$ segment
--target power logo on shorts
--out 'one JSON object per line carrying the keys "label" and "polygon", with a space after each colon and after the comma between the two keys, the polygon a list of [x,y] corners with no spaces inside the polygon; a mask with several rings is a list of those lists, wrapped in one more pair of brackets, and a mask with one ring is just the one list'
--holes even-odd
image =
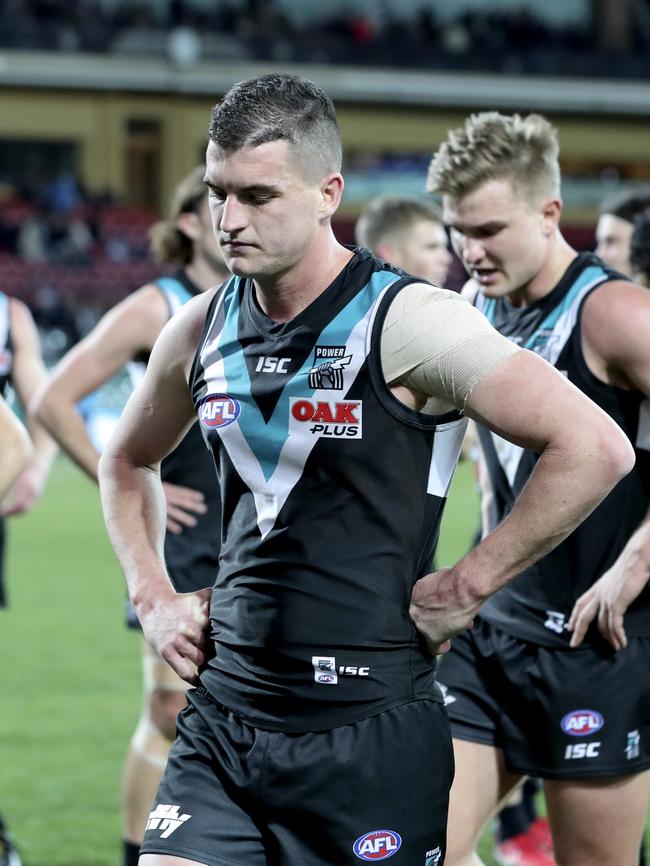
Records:
{"label": "power logo on shorts", "polygon": [[172,804],[158,804],[150,814],[146,827],[146,831],[157,830],[161,832],[161,838],[168,838],[171,834],[192,817],[190,814],[180,814],[180,806]]}
{"label": "power logo on shorts", "polygon": [[353,846],[354,854],[360,859],[368,861],[375,861],[387,859],[395,854],[401,846],[402,842],[401,836],[394,831],[384,830],[376,830],[365,834],[357,839]]}
{"label": "power logo on shorts", "polygon": [[561,728],[567,735],[578,737],[588,736],[594,734],[604,726],[604,718],[599,712],[587,709],[581,709],[570,712],[561,719]]}
{"label": "power logo on shorts", "polygon": [[227,426],[237,420],[241,410],[241,406],[237,400],[225,394],[217,394],[206,397],[199,406],[198,413],[199,419],[202,426],[207,429],[213,429]]}

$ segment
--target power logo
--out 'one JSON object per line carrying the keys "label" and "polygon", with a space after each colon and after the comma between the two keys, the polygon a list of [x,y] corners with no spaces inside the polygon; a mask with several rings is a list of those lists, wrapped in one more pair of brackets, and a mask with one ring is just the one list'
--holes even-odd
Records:
{"label": "power logo", "polygon": [[382,830],[377,830],[365,834],[357,839],[353,846],[354,854],[360,859],[368,861],[373,861],[384,860],[392,856],[398,851],[401,846],[402,842],[401,836],[394,831]]}
{"label": "power logo", "polygon": [[346,438],[362,438],[362,401],[316,401],[304,398],[292,398],[290,406],[290,423],[295,433],[299,432],[304,424],[309,424],[308,430],[311,434],[319,437]]}
{"label": "power logo", "polygon": [[217,394],[206,397],[200,405],[198,410],[198,414],[201,425],[207,429],[213,429],[227,426],[237,420],[241,410],[239,402],[225,394]]}

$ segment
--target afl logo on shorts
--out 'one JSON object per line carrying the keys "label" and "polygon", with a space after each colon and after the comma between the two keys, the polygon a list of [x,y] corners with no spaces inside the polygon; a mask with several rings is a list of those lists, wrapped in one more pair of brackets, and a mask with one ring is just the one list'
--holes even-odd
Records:
{"label": "afl logo on shorts", "polygon": [[219,428],[227,426],[237,420],[241,410],[239,402],[225,394],[217,394],[206,397],[200,405],[198,412],[200,422],[203,427],[207,429]]}
{"label": "afl logo on shorts", "polygon": [[396,853],[401,846],[402,842],[401,836],[397,833],[393,831],[383,830],[377,830],[365,834],[356,840],[353,847],[354,854],[360,859],[368,861],[377,861],[387,859]]}
{"label": "afl logo on shorts", "polygon": [[604,724],[604,719],[602,715],[596,711],[585,709],[580,709],[572,712],[564,716],[561,722],[561,728],[566,734],[579,737],[591,735],[601,729]]}

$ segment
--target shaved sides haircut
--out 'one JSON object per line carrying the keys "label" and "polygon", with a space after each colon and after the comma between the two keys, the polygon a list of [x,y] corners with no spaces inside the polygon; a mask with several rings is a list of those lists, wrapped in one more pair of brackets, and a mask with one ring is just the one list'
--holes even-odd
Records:
{"label": "shaved sides haircut", "polygon": [[288,142],[306,177],[316,180],[331,172],[340,172],[342,161],[341,139],[333,102],[328,95],[311,81],[290,74],[270,74],[241,82],[233,86],[212,110],[210,126],[210,139],[227,153],[246,146],[253,147],[279,140]]}

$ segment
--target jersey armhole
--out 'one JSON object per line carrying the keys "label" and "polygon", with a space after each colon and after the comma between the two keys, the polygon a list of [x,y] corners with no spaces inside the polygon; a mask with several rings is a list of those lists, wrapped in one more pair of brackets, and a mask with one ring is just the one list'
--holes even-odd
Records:
{"label": "jersey armhole", "polygon": [[376,397],[382,408],[398,421],[419,430],[433,430],[441,425],[459,420],[464,417],[459,411],[454,411],[441,415],[432,415],[411,409],[394,396],[385,380],[381,360],[381,340],[383,328],[389,307],[399,291],[411,284],[425,282],[412,278],[402,278],[391,285],[380,299],[370,330],[367,363],[371,385]]}
{"label": "jersey armhole", "polygon": [[200,359],[203,348],[212,325],[215,313],[222,302],[226,289],[230,284],[230,280],[227,280],[216,292],[208,307],[195,355],[189,373],[188,382],[188,386],[191,398],[196,406],[197,405],[196,394],[203,386],[199,387],[199,382],[202,377],[203,372]]}
{"label": "jersey armhole", "polygon": [[617,386],[608,384],[596,376],[589,366],[584,354],[582,328],[582,318],[585,304],[592,294],[612,280],[606,279],[594,286],[591,290],[586,293],[580,301],[576,315],[575,332],[578,338],[574,341],[572,350],[575,362],[581,376],[589,383],[592,388],[605,393],[611,390],[618,391],[622,393],[629,393],[626,389],[618,388]]}

